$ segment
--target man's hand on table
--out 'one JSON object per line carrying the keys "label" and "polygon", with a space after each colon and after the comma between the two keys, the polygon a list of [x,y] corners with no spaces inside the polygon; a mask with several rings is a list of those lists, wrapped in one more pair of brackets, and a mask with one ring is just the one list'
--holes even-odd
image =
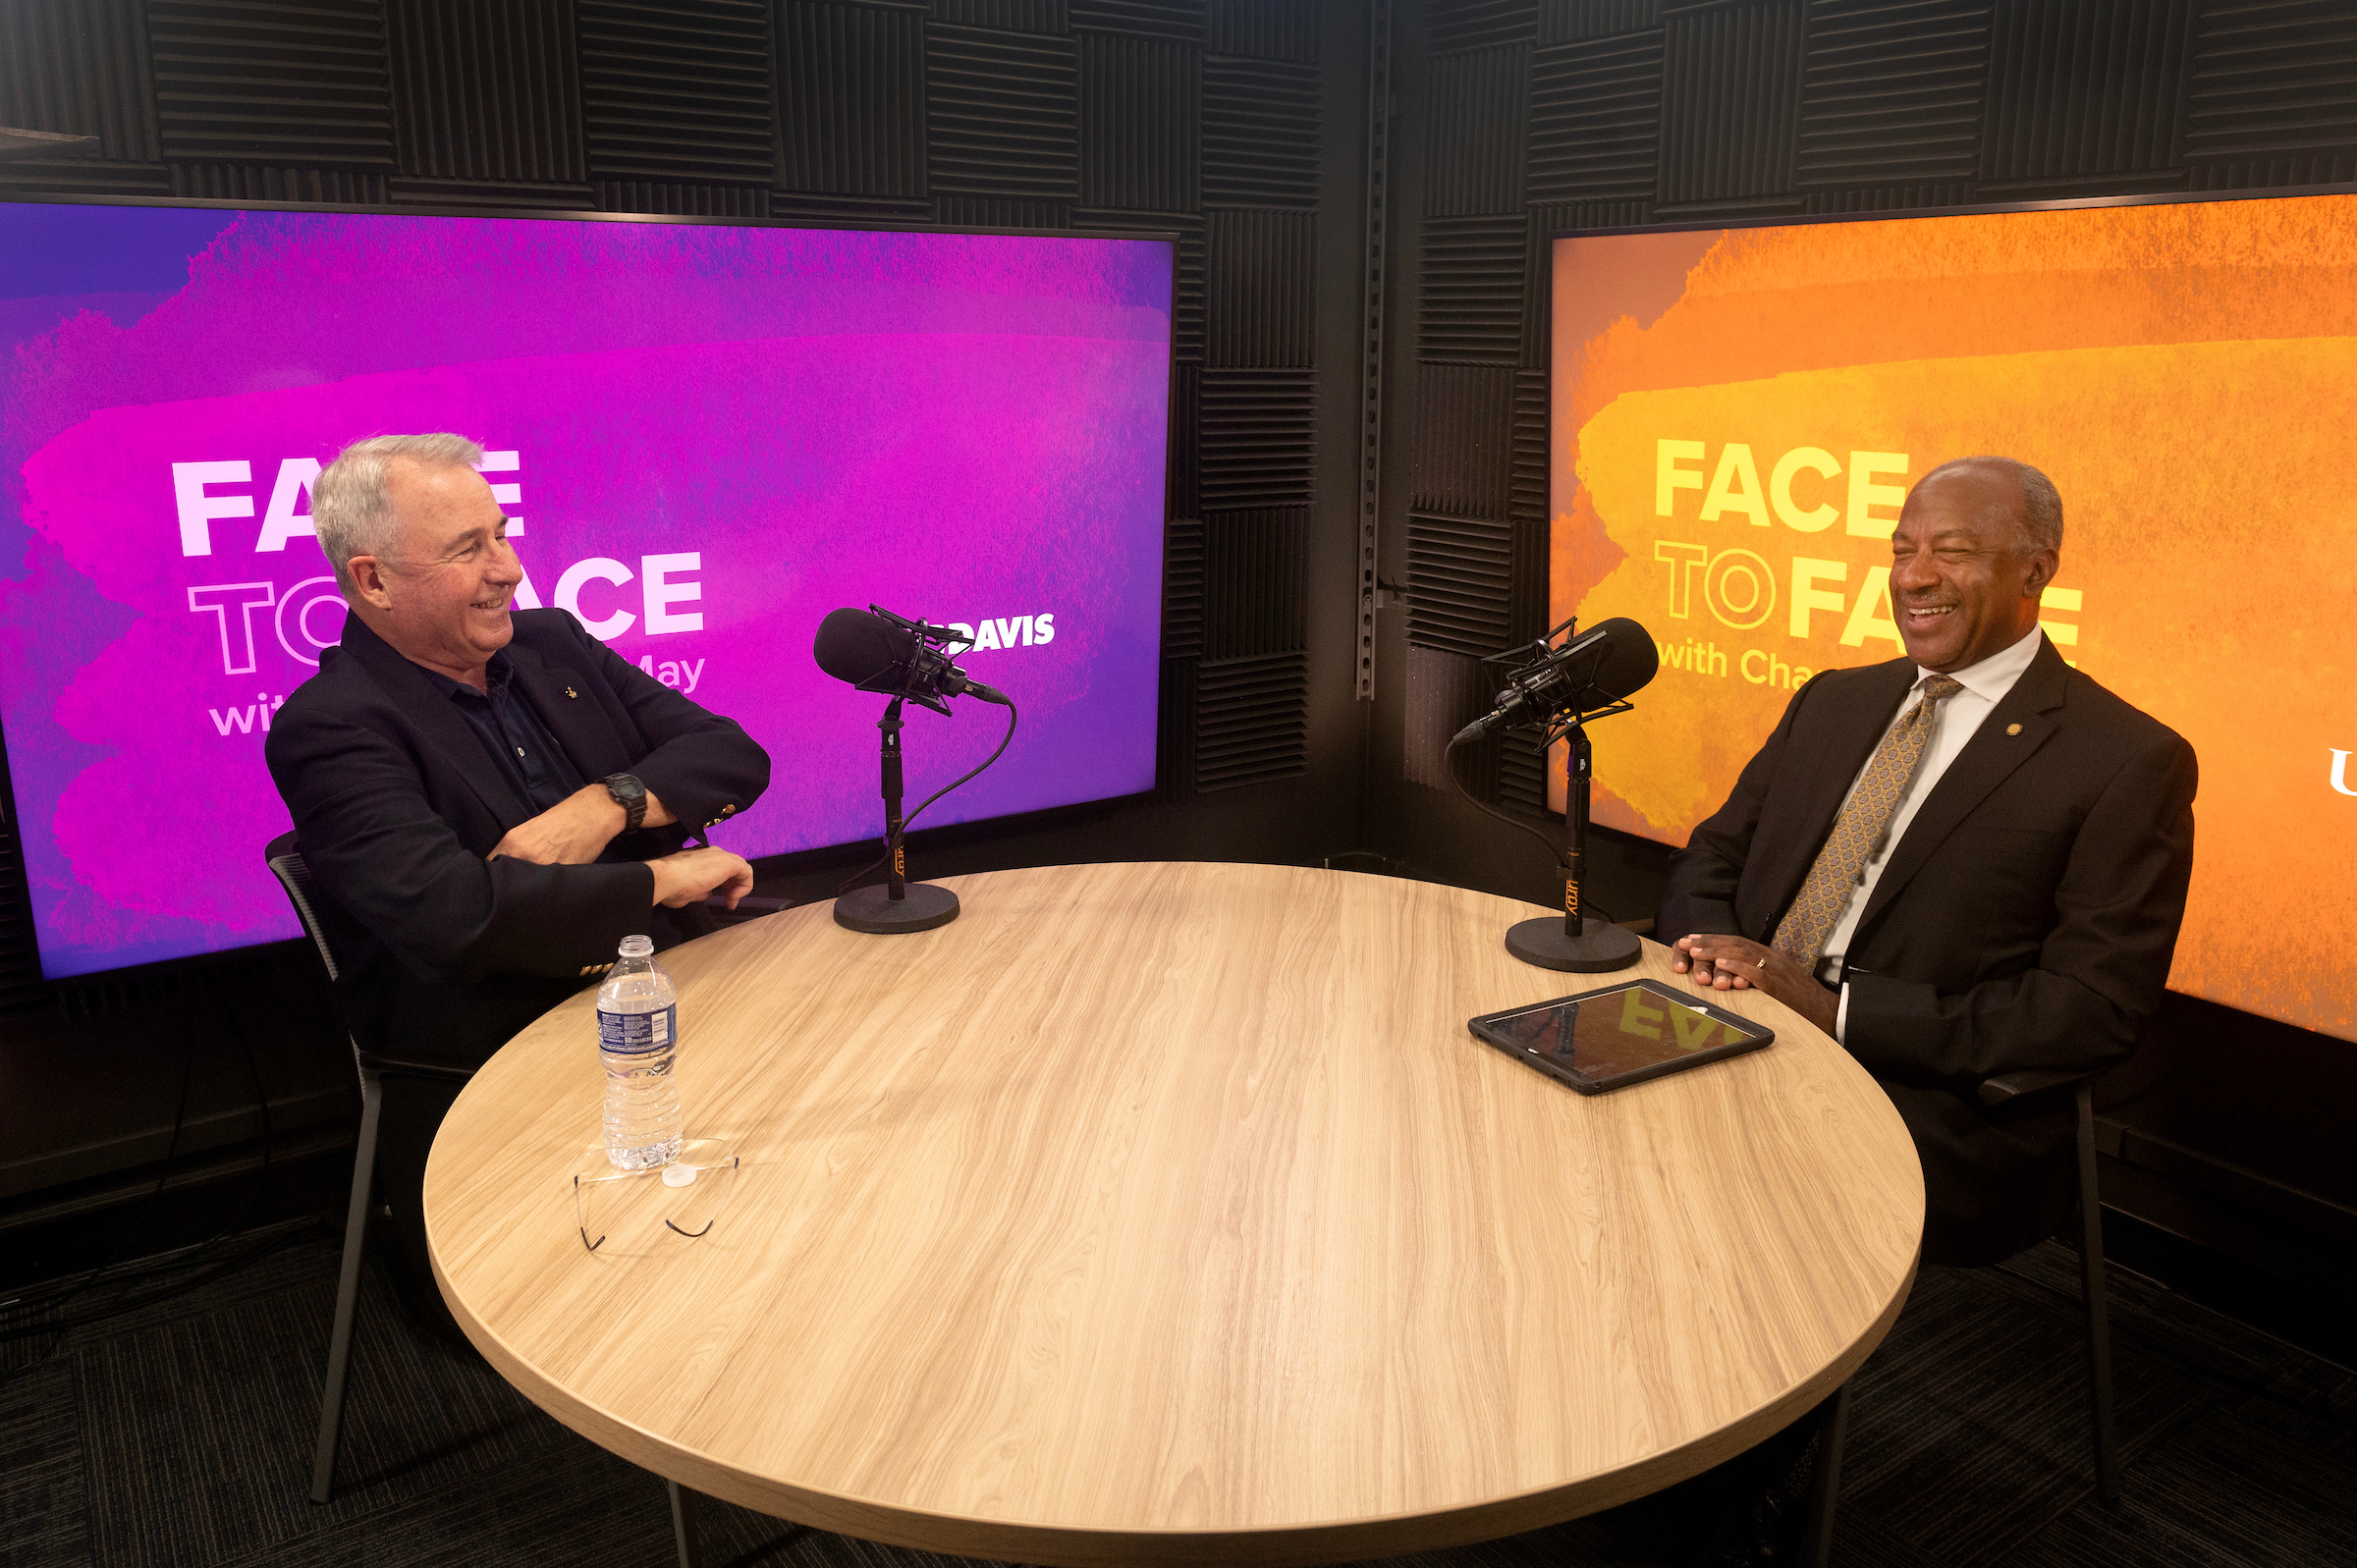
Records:
{"label": "man's hand on table", "polygon": [[725,897],[726,906],[734,911],[740,899],[750,892],[755,876],[746,860],[715,845],[682,851],[646,862],[654,876],[654,903],[678,909],[717,892]]}
{"label": "man's hand on table", "polygon": [[[628,813],[602,783],[592,783],[542,813],[510,830],[487,858],[511,857],[538,864],[592,864],[627,825]],[[650,790],[642,826],[657,827],[677,821]]]}
{"label": "man's hand on table", "polygon": [[1699,988],[1718,990],[1757,989],[1788,1006],[1830,1037],[1836,1025],[1838,995],[1821,984],[1805,965],[1791,955],[1737,936],[1700,933],[1679,938],[1671,950],[1672,967]]}

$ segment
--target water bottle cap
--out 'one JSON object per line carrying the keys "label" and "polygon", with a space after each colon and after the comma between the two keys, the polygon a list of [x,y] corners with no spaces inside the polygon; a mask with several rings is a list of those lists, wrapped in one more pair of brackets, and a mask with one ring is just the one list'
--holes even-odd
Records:
{"label": "water bottle cap", "polygon": [[650,957],[653,951],[651,941],[646,935],[625,937],[619,946],[619,956],[625,959]]}

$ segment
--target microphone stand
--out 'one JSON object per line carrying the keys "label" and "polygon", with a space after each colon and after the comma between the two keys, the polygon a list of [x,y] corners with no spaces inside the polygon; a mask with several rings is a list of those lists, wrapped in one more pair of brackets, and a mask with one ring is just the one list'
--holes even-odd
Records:
{"label": "microphone stand", "polygon": [[933,885],[906,883],[903,829],[904,757],[901,739],[904,695],[894,695],[878,725],[881,733],[881,792],[885,804],[889,881],[884,885],[858,888],[837,898],[832,911],[836,922],[850,930],[871,934],[912,933],[937,928],[957,919],[960,906],[956,892]]}
{"label": "microphone stand", "polygon": [[1546,702],[1550,710],[1543,724],[1542,757],[1558,739],[1568,741],[1565,846],[1560,848],[1535,826],[1485,803],[1467,787],[1454,763],[1455,753],[1477,732],[1478,725],[1460,731],[1449,747],[1448,772],[1452,783],[1469,804],[1549,845],[1564,883],[1562,914],[1518,922],[1507,931],[1505,945],[1514,957],[1536,966],[1573,973],[1605,973],[1635,965],[1642,947],[1636,935],[1609,922],[1587,918],[1583,911],[1584,861],[1590,811],[1592,749],[1584,727],[1591,721],[1634,710],[1630,702],[1585,682],[1547,694],[1545,683],[1524,681],[1547,664],[1553,637],[1575,629],[1569,620],[1534,644],[1534,659],[1508,678],[1509,689],[1531,703]]}
{"label": "microphone stand", "polygon": [[1559,868],[1564,880],[1563,916],[1539,917],[1514,924],[1506,935],[1506,947],[1514,957],[1536,966],[1574,973],[1603,973],[1635,965],[1642,949],[1638,936],[1620,927],[1583,916],[1582,899],[1585,845],[1589,824],[1592,749],[1585,728],[1586,719],[1627,709],[1624,703],[1597,714],[1571,717],[1559,734],[1550,734],[1549,743],[1560,737],[1569,740],[1566,800],[1566,856]]}

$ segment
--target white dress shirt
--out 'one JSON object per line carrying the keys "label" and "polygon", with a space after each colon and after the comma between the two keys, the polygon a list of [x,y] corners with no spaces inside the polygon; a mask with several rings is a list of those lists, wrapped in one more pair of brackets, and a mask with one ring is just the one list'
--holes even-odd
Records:
{"label": "white dress shirt", "polygon": [[[1940,703],[1932,719],[1932,730],[1916,768],[1901,794],[1879,852],[1869,859],[1829,938],[1817,972],[1823,979],[1836,976],[1858,922],[1891,856],[1901,841],[1919,808],[1996,706],[2012,689],[2038,654],[2044,635],[2035,628],[2013,645],[1971,666],[1947,674],[1964,688]],[[1921,684],[1939,673],[1918,668],[1918,678],[1884,734],[1919,702]],[[1844,1044],[1849,987],[1842,984],[1835,1038]],[[1873,758],[1872,751],[1849,789],[1852,795]]]}

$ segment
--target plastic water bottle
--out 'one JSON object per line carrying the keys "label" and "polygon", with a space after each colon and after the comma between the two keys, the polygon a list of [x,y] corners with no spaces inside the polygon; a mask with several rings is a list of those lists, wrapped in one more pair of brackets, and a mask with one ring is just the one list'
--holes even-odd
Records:
{"label": "plastic water bottle", "polygon": [[683,1130],[682,1110],[674,1072],[677,1043],[676,991],[668,974],[653,958],[650,939],[633,935],[621,941],[618,959],[597,993],[600,1054],[606,1073],[604,1135],[607,1157],[612,1164],[624,1170],[643,1170],[671,1164],[681,1153]]}

